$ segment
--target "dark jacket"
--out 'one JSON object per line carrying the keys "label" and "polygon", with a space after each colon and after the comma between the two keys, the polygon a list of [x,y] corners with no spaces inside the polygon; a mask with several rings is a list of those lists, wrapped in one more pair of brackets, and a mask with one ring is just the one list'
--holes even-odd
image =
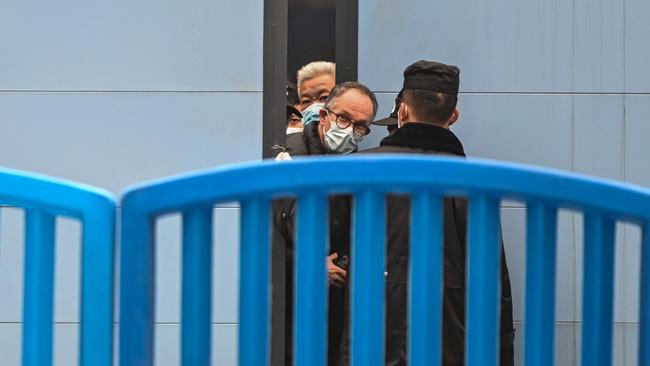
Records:
{"label": "dark jacket", "polygon": [[286,134],[286,140],[285,147],[287,152],[291,155],[306,155],[306,150],[303,138],[304,136],[302,132],[298,132],[296,133]]}
{"label": "dark jacket", "polygon": [[[278,199],[273,201],[273,247],[286,249],[285,310],[285,365],[292,366],[293,302],[293,288],[296,205],[294,199]],[[338,253],[338,257],[349,256],[350,240],[350,209],[351,199],[347,196],[332,196],[329,200],[329,236],[330,240],[329,253]],[[345,289],[331,286],[329,291],[328,352],[328,364],[334,366],[337,362],[343,329],[345,310],[344,312]],[[287,150],[290,155],[325,155],[318,131],[318,123],[313,123],[305,126],[302,135],[302,145],[292,141],[294,150]]]}
{"label": "dark jacket", "polygon": [[[465,199],[456,197],[447,197],[444,203],[444,287],[443,310],[443,366],[464,365],[465,325],[465,275],[466,253],[467,203]],[[386,365],[407,365],[407,287],[409,248],[410,200],[406,195],[388,195],[387,200],[387,237],[386,318]],[[431,125],[418,123],[408,123],[381,141],[380,147],[364,151],[361,153],[388,153],[437,154],[464,157],[463,145],[450,130]],[[501,365],[510,365],[514,364],[512,309],[511,291],[509,277],[504,254],[502,260],[501,337]],[[349,331],[346,323],[346,335],[342,347],[339,365],[349,365]]]}

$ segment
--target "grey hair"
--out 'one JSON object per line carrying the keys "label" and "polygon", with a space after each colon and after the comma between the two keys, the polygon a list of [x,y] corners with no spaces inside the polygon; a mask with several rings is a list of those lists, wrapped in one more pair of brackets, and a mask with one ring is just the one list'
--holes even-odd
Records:
{"label": "grey hair", "polygon": [[330,75],[335,78],[335,64],[331,62],[323,61],[316,61],[308,64],[302,67],[297,73],[297,85],[298,93],[299,95],[303,83],[316,77],[325,74]]}
{"label": "grey hair", "polygon": [[376,98],[373,92],[366,86],[358,82],[354,81],[348,81],[336,85],[332,90],[328,98],[325,103],[324,108],[327,108],[336,103],[339,97],[349,90],[354,89],[369,97],[372,103],[373,107],[373,112],[371,118],[369,122],[373,122],[377,112],[378,107],[378,103]]}

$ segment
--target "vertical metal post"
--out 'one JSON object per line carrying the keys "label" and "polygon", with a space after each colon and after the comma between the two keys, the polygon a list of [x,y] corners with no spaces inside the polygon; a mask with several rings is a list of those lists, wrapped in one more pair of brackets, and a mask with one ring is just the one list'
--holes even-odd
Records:
{"label": "vertical metal post", "polygon": [[152,366],[154,359],[154,334],[155,276],[155,251],[154,220],[147,215],[129,207],[128,200],[123,200],[124,204],[121,213],[121,260],[120,267],[121,271],[120,282],[121,289],[120,306],[120,366]]}
{"label": "vertical metal post", "polygon": [[328,203],[326,195],[309,194],[298,201],[297,243],[295,250],[296,255],[295,298],[295,308],[296,320],[294,329],[295,339],[295,366],[325,366],[327,354],[327,330],[326,325],[327,315],[327,274],[325,260],[328,252],[327,247],[328,239]]}
{"label": "vertical metal post", "polygon": [[271,147],[275,144],[284,143],[286,124],[287,43],[287,34],[288,24],[287,19],[288,9],[287,0],[264,0],[263,75],[263,137],[262,154],[264,158],[272,157]]}
{"label": "vertical metal post", "polygon": [[26,209],[25,236],[25,280],[23,326],[23,366],[39,366],[52,364],[53,305],[54,297],[54,253],[55,217],[36,209]]}
{"label": "vertical metal post", "polygon": [[[286,98],[288,19],[288,0],[264,0],[263,68],[263,108],[262,112],[263,124],[263,139],[261,149],[261,157],[266,158],[273,157],[272,146],[276,144],[285,142],[286,118]],[[274,335],[272,339],[271,362],[272,366],[285,366],[285,290],[285,278],[286,256],[284,248],[274,248],[272,257],[273,285],[272,317]]]}
{"label": "vertical metal post", "polygon": [[554,335],[556,246],[557,211],[541,203],[530,203],[527,208],[527,238],[526,269],[526,315],[525,364],[529,366],[541,366],[552,365],[554,361]]}
{"label": "vertical metal post", "polygon": [[212,282],[212,206],[207,207],[197,207],[183,213],[182,308],[181,361],[183,366],[203,365],[210,366]]}
{"label": "vertical metal post", "polygon": [[612,358],[613,298],[615,251],[615,243],[614,238],[615,226],[613,221],[598,214],[586,212],[585,216],[584,235],[584,258],[583,313],[582,358],[582,364],[600,366],[611,365]]}
{"label": "vertical metal post", "polygon": [[269,201],[265,199],[252,199],[242,202],[241,207],[240,295],[239,356],[239,366],[252,366],[267,365],[269,360],[269,341],[270,329],[269,325],[270,311],[270,214]]}
{"label": "vertical metal post", "polygon": [[638,348],[639,350],[639,366],[650,366],[650,222],[647,222],[642,228],[642,237],[641,250],[642,254],[641,263],[641,286],[640,290],[641,294],[640,299],[640,335]]}
{"label": "vertical metal post", "polygon": [[356,81],[358,78],[358,21],[359,15],[358,0],[336,0],[336,51],[335,49],[337,67],[336,74],[337,83],[348,81]]}
{"label": "vertical metal post", "polygon": [[81,321],[81,346],[80,365],[85,366],[112,366],[113,350],[113,325],[114,277],[115,207],[111,205],[102,210],[98,209],[84,217],[82,232],[82,273],[81,294],[82,298]]}
{"label": "vertical metal post", "polygon": [[385,245],[385,223],[386,219],[385,208],[385,197],[381,194],[375,192],[367,191],[355,195],[354,203],[352,258],[351,317],[352,321],[351,336],[352,365],[357,366],[380,366],[384,364],[384,309],[385,289],[384,279],[386,250]]}
{"label": "vertical metal post", "polygon": [[413,195],[413,202],[411,218],[412,223],[411,228],[409,294],[410,298],[409,319],[409,344],[408,348],[410,364],[414,366],[439,365],[442,359],[442,322],[444,265],[443,228],[443,198],[427,192]]}
{"label": "vertical metal post", "polygon": [[498,200],[478,195],[470,200],[468,259],[468,307],[466,320],[467,336],[466,350],[468,366],[496,366],[498,362],[499,338],[500,278],[499,207]]}

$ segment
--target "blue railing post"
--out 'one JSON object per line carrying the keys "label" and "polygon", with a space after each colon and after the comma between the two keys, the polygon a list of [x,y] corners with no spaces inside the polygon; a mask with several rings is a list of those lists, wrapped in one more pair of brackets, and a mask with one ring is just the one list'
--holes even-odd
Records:
{"label": "blue railing post", "polygon": [[182,304],[182,312],[181,357],[183,366],[191,366],[210,365],[212,284],[212,206],[194,208],[183,213]]}
{"label": "blue railing post", "polygon": [[469,203],[468,234],[468,265],[467,308],[466,327],[467,331],[466,350],[468,366],[496,366],[498,362],[499,336],[500,282],[499,206],[498,200],[482,196],[472,196]]}
{"label": "blue railing post", "polygon": [[155,263],[154,222],[146,215],[139,213],[137,209],[130,208],[127,200],[123,200],[121,219],[121,267],[120,284],[121,288],[120,303],[120,366],[152,366],[154,359],[154,316],[155,294]]}
{"label": "blue railing post", "polygon": [[115,218],[115,207],[107,207],[103,209],[98,208],[84,216],[82,255],[82,273],[81,294],[82,298],[81,317],[81,347],[80,366],[112,366],[113,342],[113,334],[114,266]]}
{"label": "blue railing post", "polygon": [[423,366],[440,365],[442,358],[442,309],[444,270],[443,257],[444,253],[443,242],[443,209],[442,198],[429,192],[416,193],[412,198],[410,264],[409,288],[410,300],[409,323],[409,345],[408,349],[410,364],[414,366]]}
{"label": "blue railing post", "polygon": [[53,305],[54,297],[54,248],[55,217],[38,209],[27,209],[26,213],[25,236],[25,278],[23,328],[23,366],[40,366],[52,364]]}
{"label": "blue railing post", "polygon": [[326,326],[327,314],[327,275],[325,259],[327,255],[327,239],[329,235],[327,195],[309,194],[300,198],[298,202],[297,243],[295,250],[296,271],[295,282],[295,323],[294,327],[295,341],[295,366],[325,366],[327,354],[327,330]]}
{"label": "blue railing post", "polygon": [[527,226],[526,279],[525,295],[526,299],[526,312],[525,365],[530,366],[543,366],[552,365],[554,360],[555,284],[556,262],[557,210],[542,203],[534,202],[527,205]]}
{"label": "blue railing post", "polygon": [[241,201],[241,225],[240,284],[240,298],[239,353],[239,366],[252,366],[267,365],[269,360],[270,312],[270,260],[271,256],[270,237],[270,200],[258,198]]}
{"label": "blue railing post", "polygon": [[641,263],[640,308],[640,326],[638,350],[639,350],[639,366],[650,366],[650,218],[642,228],[641,257]]}
{"label": "blue railing post", "polygon": [[385,224],[386,220],[385,197],[380,193],[369,191],[363,191],[355,196],[353,212],[352,270],[351,307],[351,352],[352,366],[383,366],[384,354],[384,323],[384,304],[385,240]]}
{"label": "blue railing post", "polygon": [[613,287],[615,255],[615,246],[614,238],[615,226],[613,221],[598,214],[589,212],[585,214],[584,235],[584,275],[583,312],[582,361],[584,365],[605,366],[611,365],[612,359],[613,297]]}

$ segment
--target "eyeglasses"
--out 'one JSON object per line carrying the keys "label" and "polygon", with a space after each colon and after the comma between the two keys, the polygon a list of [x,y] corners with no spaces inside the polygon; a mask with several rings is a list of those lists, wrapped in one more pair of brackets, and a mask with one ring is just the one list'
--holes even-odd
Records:
{"label": "eyeglasses", "polygon": [[336,117],[335,122],[338,127],[342,129],[345,129],[352,125],[354,134],[359,137],[362,137],[370,133],[370,129],[367,121],[353,121],[344,115],[336,113],[329,109],[324,109],[329,113],[333,113]]}

